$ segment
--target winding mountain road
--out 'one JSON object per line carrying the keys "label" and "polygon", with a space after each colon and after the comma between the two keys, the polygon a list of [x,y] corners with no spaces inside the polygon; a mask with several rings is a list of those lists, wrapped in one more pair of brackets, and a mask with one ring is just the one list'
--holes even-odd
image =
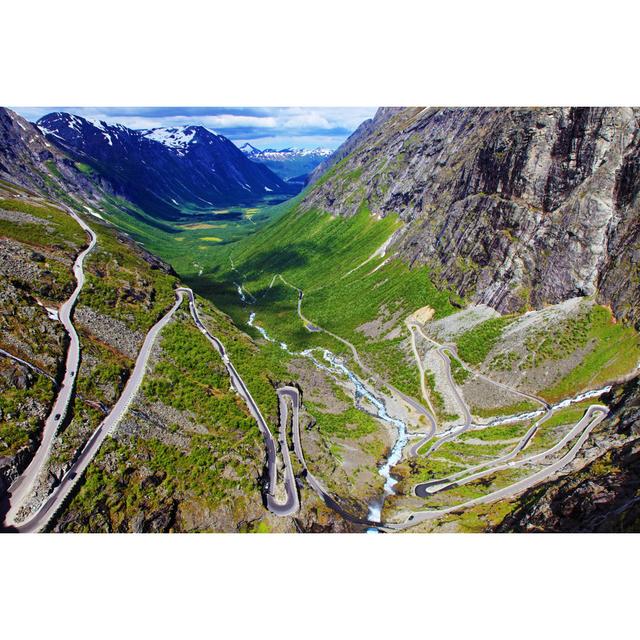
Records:
{"label": "winding mountain road", "polygon": [[281,423],[280,432],[281,443],[284,438],[284,445],[281,449],[285,470],[285,488],[288,496],[284,503],[279,503],[275,497],[277,470],[277,452],[276,443],[264,417],[242,378],[231,361],[224,346],[219,339],[210,334],[202,322],[198,313],[193,292],[190,288],[182,287],[176,291],[188,294],[190,312],[197,327],[216,349],[220,355],[228,371],[233,387],[243,399],[257,423],[264,438],[267,455],[267,469],[269,480],[269,485],[266,497],[267,508],[276,515],[283,516],[291,515],[299,510],[299,500],[294,476],[286,444],[286,435],[283,437],[283,428]]}
{"label": "winding mountain road", "polygon": [[[354,515],[345,510],[333,497],[310,471],[305,460],[300,433],[299,413],[300,401],[300,392],[296,387],[284,386],[276,389],[281,403],[280,408],[280,421],[281,435],[288,421],[288,406],[286,399],[291,402],[292,410],[292,431],[294,452],[303,469],[303,475],[310,487],[323,501],[327,506],[338,513],[344,518],[352,523],[384,530],[385,525],[379,522],[375,522]],[[281,436],[286,444],[286,436]]]}
{"label": "winding mountain road", "polygon": [[[544,415],[532,425],[513,450],[504,456],[464,470],[445,478],[414,485],[414,495],[424,498],[435,492],[472,481],[501,470],[535,463],[557,452],[582,431],[576,443],[564,457],[530,476],[475,500],[447,509],[412,513],[403,525],[381,525],[391,530],[415,525],[419,521],[438,517],[456,510],[514,495],[540,482],[563,468],[573,460],[592,430],[608,413],[607,407],[600,405],[591,405],[583,417],[564,438],[547,450],[516,462],[511,462],[528,444],[540,425],[552,415],[553,409],[547,401],[537,396],[510,387],[472,369],[458,357],[455,345],[440,344],[425,334],[418,323],[407,322],[412,338],[412,347],[419,369],[422,394],[429,407],[430,411],[390,385],[392,389],[429,419],[430,429],[408,452],[413,456],[418,455],[418,450],[434,436],[436,429],[436,419],[424,382],[425,373],[417,349],[415,338],[416,331],[435,346],[438,354],[445,365],[447,380],[462,411],[464,420],[462,427],[444,436],[431,446],[426,455],[430,455],[443,444],[472,428],[472,415],[453,378],[449,353],[455,357],[465,370],[498,387],[542,405],[545,410]],[[272,281],[278,276],[284,284],[298,291],[298,315],[305,325],[323,331],[349,347],[357,364],[379,384],[381,379],[362,362],[354,345],[343,338],[309,321],[302,312],[301,306],[304,292],[287,281],[278,273]],[[326,502],[327,497],[331,499],[333,509],[338,506],[309,471],[304,460],[299,433],[297,417],[294,421],[294,449],[305,470],[310,485]],[[297,396],[297,390],[289,392]]]}
{"label": "winding mountain road", "polygon": [[547,409],[551,406],[544,398],[522,391],[493,379],[467,365],[460,357],[457,352],[457,346],[453,343],[440,343],[424,333],[423,328],[418,324],[412,323],[415,328],[425,340],[431,343],[437,348],[444,351],[450,351],[465,370],[471,374],[476,376],[498,387],[527,399],[531,400],[542,405]]}
{"label": "winding mountain road", "polygon": [[[176,290],[176,301],[171,308],[148,332],[136,360],[135,365],[118,401],[93,433],[63,476],[60,482],[39,508],[18,523],[18,513],[35,486],[36,481],[50,455],[52,445],[59,426],[64,420],[74,394],[75,382],[80,360],[80,342],[71,318],[75,304],[84,284],[84,259],[96,245],[97,237],[91,228],[73,211],[65,206],[67,212],[90,237],[89,245],[76,258],[72,269],[77,283],[72,295],[59,307],[58,316],[69,336],[70,341],[65,364],[65,374],[49,416],[45,422],[41,443],[29,465],[10,487],[7,493],[8,506],[3,525],[9,530],[25,533],[41,531],[61,507],[97,453],[104,440],[121,420],[137,393],[146,371],[147,362],[156,338],[180,306],[186,293],[189,298],[189,305],[192,317],[196,325],[218,351],[230,375],[233,386],[245,401],[264,435],[267,454],[268,473],[270,478],[269,491],[266,498],[267,506],[273,513],[282,516],[290,515],[299,510],[299,498],[286,441],[286,434],[281,430],[281,447],[285,470],[285,487],[288,497],[283,505],[276,500],[274,494],[277,465],[275,441],[258,407],[241,377],[231,362],[222,343],[208,332],[199,318],[192,289],[181,287]],[[32,368],[36,367],[8,353],[3,354]]]}
{"label": "winding mountain road", "polygon": [[[389,523],[386,525],[389,529],[400,530],[416,525],[417,523],[438,518],[449,513],[460,511],[470,507],[495,501],[499,499],[512,497],[536,485],[562,469],[574,460],[576,456],[593,429],[608,415],[609,411],[605,405],[592,405],[587,410],[584,416],[574,428],[574,430],[582,429],[582,433],[568,452],[557,461],[547,466],[535,473],[523,479],[485,495],[454,506],[441,509],[413,512],[404,523],[393,524]],[[541,456],[548,455],[548,451],[536,455]]]}
{"label": "winding mountain road", "polygon": [[[4,523],[12,529],[21,533],[28,533],[42,531],[61,507],[97,453],[105,439],[113,430],[124,416],[137,393],[144,377],[150,353],[158,336],[180,306],[186,294],[189,298],[189,305],[192,317],[196,325],[214,346],[222,358],[229,372],[233,386],[245,401],[265,436],[269,477],[274,479],[277,464],[275,443],[258,407],[242,379],[229,359],[224,347],[218,339],[210,334],[201,321],[196,308],[194,296],[191,289],[181,287],[176,290],[176,301],[169,311],[153,326],[146,336],[132,372],[119,399],[111,411],[94,432],[48,498],[43,503],[38,510],[19,523],[7,518]],[[280,516],[293,515],[299,508],[299,501],[293,472],[286,445],[286,433],[281,429],[281,437],[284,443],[282,448],[286,472],[285,485],[288,497],[285,503],[278,503],[273,495],[274,482],[270,483],[267,505],[272,512]]]}
{"label": "winding mountain road", "polygon": [[66,356],[64,376],[51,411],[44,424],[41,441],[36,453],[28,466],[9,488],[9,507],[4,521],[10,526],[15,525],[18,512],[33,489],[37,479],[50,453],[53,441],[60,425],[64,422],[73,394],[76,376],[80,361],[80,345],[79,338],[71,318],[75,304],[84,284],[85,279],[83,266],[86,257],[96,245],[97,237],[90,227],[71,209],[64,207],[67,212],[90,237],[89,246],[78,254],[73,266],[73,272],[76,279],[76,286],[70,297],[59,307],[58,316],[66,331],[69,338],[69,345]]}
{"label": "winding mountain road", "polygon": [[182,293],[179,292],[176,302],[166,315],[153,326],[146,336],[132,372],[119,399],[110,412],[94,432],[80,452],[78,456],[63,476],[60,482],[38,510],[19,524],[11,523],[18,532],[25,533],[36,532],[43,529],[60,508],[86,469],[97,453],[105,438],[109,435],[125,414],[130,404],[137,392],[144,376],[149,355],[158,335],[169,321],[182,302]]}
{"label": "winding mountain road", "polygon": [[426,417],[430,424],[430,428],[435,432],[436,424],[433,413],[418,402],[401,391],[389,382],[382,380],[380,376],[366,365],[361,359],[356,347],[349,341],[338,335],[312,322],[303,315],[301,307],[304,294],[302,290],[286,281],[280,273],[273,276],[272,283],[276,278],[280,278],[285,285],[297,291],[298,295],[297,310],[298,315],[309,331],[318,331],[323,332],[340,342],[349,348],[357,365],[380,386],[385,385],[395,393],[399,397],[416,411]]}
{"label": "winding mountain road", "polygon": [[[352,353],[355,361],[377,384],[384,384],[429,420],[429,431],[421,441],[411,447],[409,455],[417,455],[419,449],[435,434],[437,423],[424,381],[425,374],[415,341],[416,331],[435,345],[445,367],[448,382],[462,410],[464,422],[461,428],[443,437],[428,450],[427,456],[444,443],[471,427],[472,416],[452,377],[449,352],[455,356],[466,370],[498,386],[545,405],[546,413],[527,432],[512,451],[504,456],[437,480],[417,484],[414,488],[415,495],[425,498],[434,493],[473,481],[494,472],[535,463],[559,451],[578,435],[577,440],[564,456],[530,476],[481,497],[448,508],[413,512],[404,523],[386,524],[351,515],[331,496],[307,467],[301,442],[299,418],[300,394],[298,388],[286,386],[277,389],[280,417],[278,442],[283,464],[285,501],[278,501],[275,495],[278,478],[277,444],[257,404],[230,359],[222,342],[208,331],[199,316],[193,291],[185,286],[177,288],[175,304],[147,333],[130,376],[118,401],[91,436],[58,484],[37,510],[18,524],[16,516],[32,490],[48,458],[59,425],[64,422],[73,395],[80,358],[80,344],[72,319],[73,309],[84,283],[84,259],[96,244],[96,235],[74,211],[64,208],[90,237],[90,244],[76,258],[73,269],[77,284],[71,296],[59,307],[58,316],[69,336],[69,345],[65,365],[65,374],[51,412],[46,420],[40,445],[31,463],[9,489],[9,507],[4,524],[17,532],[35,532],[43,530],[63,505],[108,436],[126,413],[144,378],[149,356],[157,338],[187,296],[191,315],[195,324],[219,354],[229,374],[232,386],[242,398],[256,421],[264,438],[267,461],[268,489],[265,496],[266,507],[277,516],[291,516],[300,509],[300,501],[287,440],[290,404],[293,450],[303,469],[304,478],[325,504],[351,522],[384,530],[400,530],[454,511],[512,496],[533,486],[563,468],[573,460],[595,426],[609,413],[604,405],[591,405],[583,417],[556,445],[542,452],[517,461],[512,461],[528,444],[540,424],[550,416],[553,410],[543,399],[511,388],[471,369],[458,358],[454,345],[443,345],[426,336],[419,324],[407,323],[412,339],[412,346],[420,372],[422,393],[429,409],[384,381],[363,363],[354,345],[343,338],[310,322],[302,313],[303,291],[287,282],[280,274],[276,275],[284,284],[298,291],[297,313],[309,331],[323,331],[348,347]],[[35,369],[35,367],[7,353],[2,353]]]}
{"label": "winding mountain road", "polygon": [[[550,416],[550,405],[542,398],[519,390],[499,382],[471,368],[458,357],[455,344],[441,344],[425,334],[421,326],[414,322],[408,322],[407,325],[411,331],[413,351],[421,371],[421,381],[423,381],[423,373],[415,342],[415,335],[416,331],[427,341],[433,344],[445,365],[448,382],[457,400],[463,411],[465,421],[463,427],[441,438],[430,447],[424,455],[428,457],[444,444],[471,428],[472,418],[468,406],[462,397],[452,376],[451,369],[451,361],[447,351],[451,352],[463,368],[468,372],[502,389],[540,404],[544,407],[547,413],[546,417]],[[413,457],[419,455],[419,451],[433,436],[434,429],[411,447],[409,454]],[[533,435],[537,427],[537,422],[523,444],[523,447]]]}
{"label": "winding mountain road", "polygon": [[[584,417],[577,423],[554,445],[548,449],[517,461],[511,462],[524,448],[541,422],[548,419],[549,413],[528,431],[511,453],[491,461],[490,465],[478,465],[438,481],[416,485],[415,492],[419,497],[425,497],[429,495],[468,483],[499,471],[535,463],[559,451],[578,435],[583,428]],[[605,416],[609,410],[602,405],[591,405],[584,416],[589,416],[594,413],[604,411]],[[487,466],[491,467],[480,471],[476,471]],[[456,479],[457,475],[461,479]]]}

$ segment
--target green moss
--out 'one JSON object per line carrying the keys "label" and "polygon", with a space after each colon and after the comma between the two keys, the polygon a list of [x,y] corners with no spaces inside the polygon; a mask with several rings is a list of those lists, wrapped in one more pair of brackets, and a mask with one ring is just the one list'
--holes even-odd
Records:
{"label": "green moss", "polygon": [[60,246],[67,249],[82,246],[88,243],[87,235],[71,216],[67,213],[52,206],[38,205],[18,199],[0,199],[0,208],[5,210],[22,212],[41,219],[43,224],[33,223],[15,223],[0,219],[0,234],[6,236],[35,247],[45,246],[50,247]]}
{"label": "green moss", "polygon": [[33,413],[33,400],[48,408],[54,397],[53,383],[47,378],[43,376],[37,376],[34,382],[24,388],[9,387],[1,389],[0,398],[0,447],[0,457],[9,457],[14,455],[31,441],[37,439],[41,426],[41,422]]}
{"label": "green moss", "polygon": [[448,354],[450,359],[451,367],[451,372],[454,379],[457,384],[461,385],[465,383],[471,375],[468,370],[463,367],[459,360],[454,357],[449,353]]}
{"label": "green moss", "polygon": [[94,176],[94,171],[92,167],[89,165],[85,163],[81,162],[75,162],[75,167],[79,170],[86,175],[90,176]]}
{"label": "green moss", "polygon": [[365,436],[376,432],[379,428],[374,418],[352,406],[343,412],[337,414],[323,413],[322,408],[315,404],[307,402],[305,404],[309,412],[316,418],[318,428],[322,436],[329,438],[351,439],[359,439]]}
{"label": "green moss", "polygon": [[519,402],[492,408],[471,407],[471,413],[476,416],[482,418],[487,418],[508,415],[516,414],[534,411],[540,409],[541,405],[529,400],[524,400]]}
{"label": "green moss", "polygon": [[489,442],[497,440],[507,440],[521,438],[527,431],[531,427],[529,422],[520,422],[511,424],[499,425],[471,431],[461,434],[458,438],[462,441],[466,441],[472,439],[477,439]]}
{"label": "green moss", "polygon": [[52,175],[59,179],[63,179],[63,177],[53,160],[49,160],[45,162],[45,164]]}

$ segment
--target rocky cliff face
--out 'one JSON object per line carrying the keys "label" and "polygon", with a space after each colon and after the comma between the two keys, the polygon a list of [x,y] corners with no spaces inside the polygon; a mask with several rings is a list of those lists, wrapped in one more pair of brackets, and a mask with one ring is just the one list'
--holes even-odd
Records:
{"label": "rocky cliff face", "polygon": [[390,249],[409,264],[422,263],[432,266],[434,278],[475,302],[487,303],[503,313],[558,302],[571,297],[596,294],[600,300],[611,305],[617,315],[637,324],[640,320],[638,301],[639,157],[638,147],[640,110],[628,108],[464,108],[430,109],[408,108],[384,113],[366,127],[367,131],[336,152],[335,158],[344,160],[327,171],[302,204],[345,216],[354,214],[363,202],[378,216],[396,214],[406,223]]}
{"label": "rocky cliff face", "polygon": [[37,127],[9,109],[0,107],[0,179],[4,179],[36,192],[58,197],[64,195],[66,201],[70,197],[76,197],[90,202],[101,197],[101,190],[114,193],[113,186],[99,176],[93,176],[91,180],[75,165],[73,161],[48,141]]}
{"label": "rocky cliff face", "polygon": [[377,111],[373,118],[365,120],[334,153],[319,164],[309,175],[308,182],[311,183],[315,182],[328,170],[347,156],[366,140],[371,133],[375,131],[392,116],[402,111],[401,107],[381,107]]}

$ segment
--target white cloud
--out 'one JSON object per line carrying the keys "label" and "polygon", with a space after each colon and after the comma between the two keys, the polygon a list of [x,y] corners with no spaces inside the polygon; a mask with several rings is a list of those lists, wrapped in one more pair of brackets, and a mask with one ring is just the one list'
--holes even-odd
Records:
{"label": "white cloud", "polygon": [[284,120],[283,125],[286,128],[298,128],[329,129],[336,125],[334,125],[328,121],[326,117],[316,112],[308,112],[293,116]]}
{"label": "white cloud", "polygon": [[206,126],[210,126],[216,128],[251,127],[264,128],[274,128],[278,126],[278,122],[276,118],[271,116],[264,117],[254,116],[248,116],[232,114],[221,114],[223,115],[201,116],[196,119]]}

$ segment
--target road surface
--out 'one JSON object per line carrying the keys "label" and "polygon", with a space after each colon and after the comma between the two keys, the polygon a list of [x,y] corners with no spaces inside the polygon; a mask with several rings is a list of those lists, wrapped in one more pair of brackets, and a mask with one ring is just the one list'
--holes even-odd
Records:
{"label": "road surface", "polygon": [[[556,453],[566,446],[584,427],[583,422],[585,417],[577,423],[554,445],[548,449],[514,462],[510,461],[521,452],[529,441],[532,434],[542,421],[546,420],[551,414],[547,414],[533,427],[524,436],[511,453],[495,459],[488,463],[469,468],[463,471],[443,479],[415,486],[415,494],[422,497],[468,483],[499,471],[536,463],[541,460]],[[591,405],[585,415],[604,409],[606,414],[608,410],[601,405]],[[426,488],[426,491],[419,491],[419,488]],[[485,468],[481,471],[475,470]]]}
{"label": "road surface", "polygon": [[86,223],[72,210],[64,207],[69,214],[90,237],[90,242],[86,249],[79,253],[73,265],[73,272],[76,279],[76,286],[70,297],[59,307],[58,316],[69,337],[69,345],[67,353],[63,380],[50,413],[45,422],[39,447],[29,465],[10,487],[8,493],[9,507],[4,521],[10,526],[15,524],[16,515],[32,491],[50,453],[53,441],[60,425],[64,422],[74,391],[76,374],[80,364],[80,342],[71,318],[75,304],[84,284],[85,279],[83,267],[85,258],[96,244],[96,235]]}
{"label": "road surface", "polygon": [[[510,392],[538,403],[544,407],[545,413],[527,432],[512,451],[505,456],[462,471],[449,477],[415,485],[414,492],[420,497],[426,497],[431,493],[455,486],[456,478],[466,476],[457,483],[462,484],[506,468],[534,463],[558,451],[582,430],[580,437],[570,451],[558,461],[524,479],[504,488],[463,504],[446,509],[412,513],[406,523],[398,525],[370,523],[390,530],[412,526],[422,520],[440,517],[444,514],[519,493],[545,479],[571,462],[592,430],[608,414],[608,409],[601,405],[592,405],[583,418],[562,440],[548,450],[515,463],[510,461],[525,448],[541,424],[551,416],[553,410],[547,401],[537,396],[523,392],[496,381],[470,368],[458,357],[455,345],[438,343],[424,333],[421,326],[415,323],[408,323],[412,339],[412,346],[420,372],[422,394],[431,411],[387,383],[392,390],[429,419],[430,425],[429,431],[410,450],[410,455],[417,455],[418,450],[436,433],[436,421],[424,382],[424,372],[415,342],[415,331],[419,332],[426,340],[434,344],[445,365],[448,382],[462,410],[464,422],[461,428],[442,438],[430,448],[426,455],[430,454],[445,442],[456,437],[471,427],[472,417],[468,406],[459,391],[451,373],[451,361],[448,352],[452,354],[468,372]],[[300,439],[297,415],[298,390],[290,386],[287,392],[294,407],[294,450],[304,469],[309,484],[327,504],[349,519],[354,519],[346,514],[309,471],[305,462]],[[354,345],[343,338],[309,321],[304,315],[301,308],[304,292],[286,281],[282,275],[278,274],[272,278],[271,287],[277,277],[298,293],[297,310],[300,318],[306,326],[310,325],[332,336],[350,349],[357,364],[378,383],[382,383],[381,379],[362,362]]]}
{"label": "road surface", "polygon": [[289,398],[292,408],[292,429],[294,452],[303,469],[304,477],[309,485],[328,507],[340,514],[345,519],[356,524],[385,530],[385,525],[379,522],[375,522],[354,515],[345,510],[327,491],[322,484],[310,471],[306,462],[301,441],[299,418],[300,394],[296,387],[285,386],[276,389],[281,403],[280,415],[281,425],[286,425],[288,420],[288,405],[285,399]]}
{"label": "road surface", "polygon": [[421,522],[438,518],[449,513],[460,511],[480,504],[484,504],[504,498],[512,497],[536,485],[560,470],[573,461],[576,456],[593,429],[607,416],[609,411],[605,405],[591,405],[575,429],[584,429],[576,442],[564,456],[554,463],[533,474],[506,487],[497,490],[485,495],[460,504],[442,509],[413,512],[404,523],[395,524],[387,523],[388,528],[394,530],[401,530],[415,525]]}
{"label": "road surface", "polygon": [[[285,467],[285,487],[288,499],[282,504],[276,501],[274,495],[277,459],[275,442],[261,413],[244,382],[231,362],[222,343],[205,328],[198,314],[192,290],[182,286],[176,290],[177,299],[171,309],[147,333],[133,370],[117,403],[91,436],[76,459],[65,473],[51,494],[36,511],[20,523],[14,522],[19,503],[15,501],[26,495],[28,478],[25,473],[36,466],[32,463],[10,489],[9,496],[10,508],[4,523],[8,528],[23,533],[36,532],[42,530],[61,507],[97,453],[105,438],[110,434],[126,413],[131,401],[135,398],[144,377],[149,356],[158,335],[170,320],[183,301],[184,295],[188,295],[191,314],[196,325],[218,351],[230,375],[233,386],[245,401],[265,437],[267,453],[268,474],[272,481],[266,498],[267,506],[273,513],[282,516],[293,515],[299,508],[299,498],[286,442],[286,426],[281,426],[282,453]],[[47,449],[39,448],[38,471],[48,456],[50,448],[50,442]],[[69,387],[66,402],[71,398],[72,387]],[[82,274],[81,264],[76,273]],[[56,405],[61,401],[59,393]],[[37,471],[31,471],[36,478]],[[77,371],[77,363],[72,372]],[[61,319],[68,317],[61,314]]]}
{"label": "road surface", "polygon": [[405,394],[390,383],[381,379],[379,375],[363,363],[356,348],[352,343],[340,336],[312,322],[303,315],[301,307],[304,294],[302,290],[286,281],[280,273],[273,276],[272,285],[276,278],[280,278],[283,283],[298,292],[297,312],[300,318],[307,327],[312,327],[311,331],[319,331],[323,332],[337,340],[349,348],[357,365],[370,377],[375,381],[378,386],[385,386],[392,390],[395,394],[415,410],[426,417],[430,424],[430,429],[435,432],[436,425],[433,413],[427,409],[421,404],[414,399]]}
{"label": "road surface", "polygon": [[43,529],[60,508],[86,469],[97,453],[104,439],[109,435],[125,414],[131,402],[135,396],[143,379],[148,359],[156,338],[169,321],[181,303],[183,298],[182,292],[178,292],[177,300],[173,306],[162,319],[155,324],[148,333],[136,360],[134,368],[119,399],[111,411],[94,432],[85,445],[76,459],[63,476],[59,484],[36,512],[19,524],[6,522],[19,532],[24,533],[36,532]]}
{"label": "road surface", "polygon": [[[465,420],[464,427],[440,439],[430,447],[424,455],[429,456],[446,442],[451,440],[470,428],[472,419],[468,406],[462,397],[453,379],[451,371],[451,362],[447,352],[451,352],[464,369],[473,375],[477,376],[487,382],[505,390],[543,405],[547,412],[547,418],[550,413],[550,405],[543,398],[523,392],[502,383],[498,382],[471,368],[458,357],[455,344],[441,344],[425,334],[421,326],[414,322],[408,322],[407,325],[411,332],[414,355],[419,363],[419,369],[421,369],[421,382],[423,382],[423,374],[420,361],[415,343],[415,331],[419,332],[424,339],[433,344],[445,364],[448,381],[458,402],[462,408]],[[413,457],[417,456],[420,449],[433,437],[434,429],[410,448],[409,455]],[[533,427],[524,444],[532,437],[535,431]]]}
{"label": "road surface", "polygon": [[[431,430],[409,449],[409,455],[413,457],[417,456],[419,451],[435,434],[436,426],[435,412],[429,400],[425,382],[425,374],[421,359],[418,352],[415,340],[415,332],[418,331],[425,337],[419,325],[412,322],[406,322],[411,335],[411,341],[413,353],[418,366],[422,393],[429,406],[431,413]],[[469,429],[471,425],[472,419],[468,406],[459,392],[452,376],[450,359],[446,352],[447,348],[443,346],[438,345],[436,349],[439,356],[442,360],[444,364],[448,382],[458,403],[461,407],[464,418],[464,427],[451,436],[446,436],[431,446],[427,453],[429,455],[448,440]]]}
{"label": "road surface", "polygon": [[505,390],[538,403],[548,409],[550,405],[545,399],[535,395],[524,392],[497,381],[468,366],[457,354],[457,347],[454,343],[441,344],[425,334],[422,328],[419,324],[413,324],[424,339],[431,343],[436,347],[442,350],[447,350],[452,353],[463,368],[471,374],[483,379],[488,382]]}
{"label": "road surface", "polygon": [[211,335],[202,322],[198,313],[193,292],[190,288],[182,287],[177,290],[188,295],[190,312],[197,327],[213,345],[220,355],[229,373],[233,387],[244,400],[257,423],[264,438],[267,455],[267,471],[269,479],[269,485],[266,497],[267,508],[276,515],[283,516],[289,516],[299,510],[299,503],[297,489],[286,445],[282,448],[283,461],[285,466],[285,488],[287,492],[287,498],[284,504],[276,501],[275,496],[277,465],[277,452],[276,443],[265,419],[243,380],[235,368],[228,355],[223,344],[215,336]]}

